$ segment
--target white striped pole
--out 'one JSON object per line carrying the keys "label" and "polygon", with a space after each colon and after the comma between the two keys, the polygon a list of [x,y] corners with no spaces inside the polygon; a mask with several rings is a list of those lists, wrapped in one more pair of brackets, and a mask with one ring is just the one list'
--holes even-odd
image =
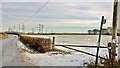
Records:
{"label": "white striped pole", "polygon": [[[120,36],[118,36],[118,60],[120,60]],[[120,35],[120,13],[118,13],[118,32]],[[120,12],[120,2],[119,0],[118,6],[119,10],[118,8],[118,12]]]}

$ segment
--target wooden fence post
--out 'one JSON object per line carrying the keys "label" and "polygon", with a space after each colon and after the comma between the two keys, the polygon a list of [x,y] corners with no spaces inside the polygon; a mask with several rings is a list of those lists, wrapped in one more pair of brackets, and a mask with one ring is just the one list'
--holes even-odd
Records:
{"label": "wooden fence post", "polygon": [[52,50],[55,46],[55,37],[53,37],[52,46]]}

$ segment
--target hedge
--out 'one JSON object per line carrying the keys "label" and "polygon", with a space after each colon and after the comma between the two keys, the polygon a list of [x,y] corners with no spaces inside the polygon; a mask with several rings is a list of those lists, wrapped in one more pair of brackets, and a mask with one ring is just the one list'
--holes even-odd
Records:
{"label": "hedge", "polygon": [[51,46],[51,40],[50,39],[42,38],[37,38],[33,37],[23,36],[20,35],[19,38],[20,41],[28,47],[34,49],[36,51],[41,52],[39,53],[44,53],[50,51],[52,49]]}

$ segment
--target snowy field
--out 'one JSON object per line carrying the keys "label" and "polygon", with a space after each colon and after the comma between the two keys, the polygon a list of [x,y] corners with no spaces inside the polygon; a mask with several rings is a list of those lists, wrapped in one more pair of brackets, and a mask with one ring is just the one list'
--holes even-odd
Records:
{"label": "snowy field", "polygon": [[[26,57],[29,59],[26,59],[27,62],[32,63],[38,66],[85,66],[84,63],[89,62],[95,61],[95,57],[85,54],[81,53],[82,52],[77,52],[73,50],[68,49],[60,46],[55,46],[55,48],[63,50],[67,52],[69,52],[72,54],[55,54],[55,52],[41,53],[36,53],[32,54],[32,53],[25,52],[21,53]],[[86,47],[88,48],[83,47],[85,48],[79,47],[72,47],[72,48],[84,51],[92,54],[96,55],[96,50],[98,49],[94,48],[90,48]],[[106,48],[102,48],[101,50],[100,48],[99,54],[100,56],[105,57],[107,56],[105,55],[108,55],[107,49]],[[26,50],[30,52],[33,52],[23,45],[19,40],[17,43],[19,49],[21,49],[21,48]],[[102,45],[100,46],[104,46],[106,45]],[[34,37],[33,35],[32,37]]]}
{"label": "snowy field", "polygon": [[[1,59],[0,60],[1,62],[3,58],[3,60],[4,64],[13,65],[13,62],[15,62],[14,64],[18,65],[22,64],[21,65],[25,64],[26,65],[41,66],[85,66],[85,64],[83,63],[95,61],[95,57],[93,56],[88,55],[80,52],[75,52],[77,51],[72,50],[59,46],[55,46],[55,48],[63,50],[67,52],[70,52],[70,54],[56,54],[56,52],[39,53],[33,53],[33,51],[29,49],[22,43],[18,40],[16,36],[12,35],[10,35],[8,39],[0,40],[0,44],[3,44],[1,45],[0,46],[2,48],[4,48],[3,52],[4,50],[4,54],[5,55],[0,55],[0,59],[3,56],[5,56]],[[88,48],[83,47],[85,48],[79,47],[70,47],[72,48],[84,51],[95,55],[96,53],[97,48],[96,50],[96,48],[90,48],[86,47]],[[99,54],[100,56],[105,57],[108,52],[107,53],[107,49],[103,48],[104,49],[100,49]],[[69,40],[68,41],[67,39],[67,43],[65,43],[66,41],[62,42],[64,41],[58,39],[57,39],[56,43],[60,44],[59,43],[67,44],[68,44],[68,42],[71,41],[71,39]],[[64,37],[61,38],[61,35],[60,37],[61,39],[64,38],[64,40],[66,40],[66,38]],[[6,51],[5,49],[6,47],[7,49]],[[21,56],[23,57],[21,60]],[[19,50],[19,51],[17,50],[18,48]],[[101,45],[104,46],[106,45]],[[68,36],[67,38],[69,38]],[[79,42],[78,40],[77,42]],[[17,43],[17,47],[16,45]],[[24,63],[23,61],[24,59]],[[2,63],[1,64],[2,66]]]}
{"label": "snowy field", "polygon": [[[95,45],[96,47],[98,39],[99,36],[97,35],[24,35],[22,36],[36,37],[49,38],[52,40],[53,37],[55,37],[55,43],[58,44],[76,44],[89,45]],[[111,38],[113,37],[106,35],[102,35],[101,38],[101,45],[107,45],[108,42],[111,42]],[[118,39],[118,37],[116,38]],[[118,40],[116,41],[118,42]]]}

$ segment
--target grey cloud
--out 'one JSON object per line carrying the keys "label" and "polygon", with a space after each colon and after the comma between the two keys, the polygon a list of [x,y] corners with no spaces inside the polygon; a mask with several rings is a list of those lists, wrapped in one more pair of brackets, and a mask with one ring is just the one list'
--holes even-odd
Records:
{"label": "grey cloud", "polygon": [[[78,2],[79,3],[73,2],[51,2],[49,3],[34,16],[29,20],[42,20],[43,18],[43,21],[49,19],[74,19],[87,20],[91,19],[94,20],[98,20],[99,18],[103,13],[104,16],[104,14],[110,19],[112,18],[110,17],[112,13],[112,6],[111,4],[113,3],[106,2],[102,3],[94,2],[82,2],[84,3]],[[13,3],[6,2],[8,3],[3,3],[3,15],[8,14],[8,15],[12,15],[16,17],[21,20],[22,20],[23,17],[23,21],[24,20],[28,18],[30,16],[41,7],[42,4],[43,6],[44,2],[40,3],[32,2],[33,3],[27,2],[23,2],[17,3],[19,2],[11,2]],[[5,16],[4,18],[6,18]]]}

